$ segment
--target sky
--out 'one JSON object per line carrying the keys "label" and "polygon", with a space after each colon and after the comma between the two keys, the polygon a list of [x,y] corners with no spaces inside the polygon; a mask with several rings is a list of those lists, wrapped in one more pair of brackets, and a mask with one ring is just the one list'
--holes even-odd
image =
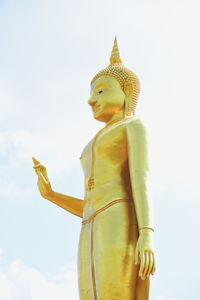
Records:
{"label": "sky", "polygon": [[82,149],[104,124],[93,119],[91,110],[87,103],[90,92],[90,81],[97,72],[108,65],[114,38],[117,34],[121,56],[125,65],[137,74],[141,82],[141,93],[135,114],[143,119],[149,134],[149,148],[151,168],[151,194],[154,211],[155,232],[154,236],[157,264],[157,270],[151,281],[151,300],[196,300],[200,298],[200,289],[198,284],[200,263],[199,258],[200,247],[198,229],[200,225],[200,193],[199,184],[200,154],[199,130],[200,126],[199,111],[199,98],[200,38],[199,1],[191,0],[130,0],[119,1],[103,0],[99,1],[89,0],[82,1],[18,0],[0,0],[0,300],[18,300],[69,299],[78,300],[77,271],[77,254],[81,219],[60,208],[41,197],[37,188],[37,179],[33,169],[31,157],[34,156],[46,166],[52,186],[55,191],[83,199],[83,175],[79,159]]}

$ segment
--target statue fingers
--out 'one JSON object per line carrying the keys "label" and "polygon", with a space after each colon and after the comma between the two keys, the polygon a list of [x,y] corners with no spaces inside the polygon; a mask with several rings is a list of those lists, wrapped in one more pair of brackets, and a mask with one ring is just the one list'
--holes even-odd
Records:
{"label": "statue fingers", "polygon": [[42,172],[47,181],[49,181],[49,180],[46,167],[44,166],[43,165]]}
{"label": "statue fingers", "polygon": [[39,175],[40,172],[42,172],[41,167],[41,165],[40,164],[33,166],[33,167],[37,175]]}
{"label": "statue fingers", "polygon": [[40,170],[43,176],[48,183],[49,181],[49,180],[46,167],[44,165],[40,165]]}
{"label": "statue fingers", "polygon": [[34,169],[36,170],[35,171],[38,176],[42,181],[43,182],[46,184],[50,183],[49,182],[49,179],[45,177],[40,168],[38,167]]}
{"label": "statue fingers", "polygon": [[34,165],[37,165],[41,163],[34,157],[32,157],[32,158]]}
{"label": "statue fingers", "polygon": [[149,255],[149,267],[147,273],[147,277],[149,277],[152,271],[153,266],[154,262],[154,256],[152,252],[150,252]]}
{"label": "statue fingers", "polygon": [[145,266],[144,267],[142,279],[145,280],[146,278],[149,266],[149,252],[145,252]]}
{"label": "statue fingers", "polygon": [[35,172],[39,177],[40,169],[39,168],[35,168],[33,167],[35,171]]}
{"label": "statue fingers", "polygon": [[34,157],[32,157],[32,158],[34,165],[33,167],[34,169],[39,168],[42,172],[43,170],[46,171],[46,167],[39,162],[41,161],[39,161]]}
{"label": "statue fingers", "polygon": [[156,270],[156,263],[155,254],[153,254],[153,259],[154,257],[153,261],[153,265],[151,274],[154,275],[154,274]]}
{"label": "statue fingers", "polygon": [[41,171],[37,172],[39,173],[39,175],[42,179],[45,184],[48,184],[49,182],[49,181],[44,175]]}
{"label": "statue fingers", "polygon": [[33,169],[35,169],[35,173],[39,176],[37,177],[41,177],[41,169],[40,171],[39,167]]}
{"label": "statue fingers", "polygon": [[39,167],[40,171],[46,171],[46,167],[40,163],[33,166],[34,169],[38,169]]}
{"label": "statue fingers", "polygon": [[140,251],[140,264],[139,275],[142,279],[145,264],[145,256],[144,251]]}
{"label": "statue fingers", "polygon": [[49,181],[48,174],[47,176],[47,171],[45,166],[40,164],[38,164],[32,167],[35,169],[35,170],[37,174],[38,175],[39,175],[44,179],[45,183],[48,183]]}

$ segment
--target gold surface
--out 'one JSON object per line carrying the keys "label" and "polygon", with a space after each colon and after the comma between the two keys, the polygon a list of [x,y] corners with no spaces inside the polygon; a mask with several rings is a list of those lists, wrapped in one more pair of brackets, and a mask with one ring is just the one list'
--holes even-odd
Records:
{"label": "gold surface", "polygon": [[[82,227],[80,235],[78,257],[79,290],[80,300],[149,300],[150,277],[155,271],[155,256],[152,238],[153,234],[152,227],[151,204],[148,191],[148,176],[149,170],[147,136],[143,122],[137,117],[127,117],[127,105],[132,101],[134,93],[133,86],[123,90],[119,80],[114,76],[110,76],[106,74],[98,77],[92,82],[90,98],[88,102],[92,109],[94,118],[106,124],[85,147],[82,152],[80,159],[85,177],[85,195],[83,200],[58,193],[52,189],[47,173],[46,167],[33,157],[34,168],[38,177],[38,188],[43,197],[55,203],[70,212],[82,218]],[[111,56],[119,61],[119,53],[115,39],[114,49]]]}
{"label": "gold surface", "polygon": [[131,97],[129,98],[127,103],[125,103],[125,114],[128,116],[135,114],[136,105],[137,103],[140,91],[140,84],[139,79],[135,73],[129,69],[124,66],[121,59],[119,51],[116,36],[115,38],[111,56],[110,59],[110,63],[107,67],[96,74],[93,78],[91,82],[91,85],[99,78],[102,76],[110,76],[114,78],[119,82],[121,87],[124,92],[128,94],[127,90],[131,89]]}

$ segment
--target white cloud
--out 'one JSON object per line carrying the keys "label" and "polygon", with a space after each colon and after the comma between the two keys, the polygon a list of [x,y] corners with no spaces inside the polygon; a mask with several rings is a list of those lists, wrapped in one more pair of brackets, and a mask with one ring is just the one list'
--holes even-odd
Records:
{"label": "white cloud", "polygon": [[0,263],[2,263],[3,259],[3,250],[4,249],[0,248]]}
{"label": "white cloud", "polygon": [[0,86],[0,108],[1,107],[0,111],[0,115],[1,121],[3,121],[7,118],[8,114],[11,119],[13,117],[14,103],[14,97],[11,93],[11,91],[6,89],[6,88],[1,86],[2,85],[3,85],[1,81]]}
{"label": "white cloud", "polygon": [[20,186],[17,182],[7,180],[7,177],[5,181],[3,179],[3,184],[1,184],[0,192],[1,196],[1,199],[7,200],[7,199],[16,201],[17,200],[22,200],[22,196],[24,201],[29,198],[32,193],[33,195],[33,190],[29,188],[24,186]]}
{"label": "white cloud", "polygon": [[77,275],[76,268],[74,263],[70,263],[64,268],[55,274],[45,275],[41,272],[35,268],[27,266],[20,260],[17,260],[8,266],[4,267],[0,266],[0,300],[20,300],[24,299],[33,300],[42,300],[46,299],[51,300],[59,299],[60,300],[64,300],[69,299],[78,300],[78,294]]}
{"label": "white cloud", "polygon": [[0,141],[2,156],[7,163],[18,166],[26,164],[31,163],[32,155],[39,159],[44,159],[51,162],[51,168],[53,172],[58,173],[65,171],[65,165],[71,166],[75,161],[79,161],[79,159],[83,146],[88,142],[88,138],[87,129],[84,133],[78,126],[73,126],[73,128],[63,128],[63,126],[49,127],[48,131],[44,130],[39,130],[35,133],[31,132],[30,128],[21,128],[17,130],[3,131],[0,134]]}
{"label": "white cloud", "polygon": [[5,155],[6,151],[6,146],[7,148],[5,136],[1,133],[0,134],[0,153],[1,155]]}

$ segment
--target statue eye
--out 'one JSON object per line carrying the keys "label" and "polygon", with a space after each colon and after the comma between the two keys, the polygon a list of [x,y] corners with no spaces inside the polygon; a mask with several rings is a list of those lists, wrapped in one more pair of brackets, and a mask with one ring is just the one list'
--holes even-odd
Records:
{"label": "statue eye", "polygon": [[101,90],[96,93],[99,94],[103,93],[103,90]]}

